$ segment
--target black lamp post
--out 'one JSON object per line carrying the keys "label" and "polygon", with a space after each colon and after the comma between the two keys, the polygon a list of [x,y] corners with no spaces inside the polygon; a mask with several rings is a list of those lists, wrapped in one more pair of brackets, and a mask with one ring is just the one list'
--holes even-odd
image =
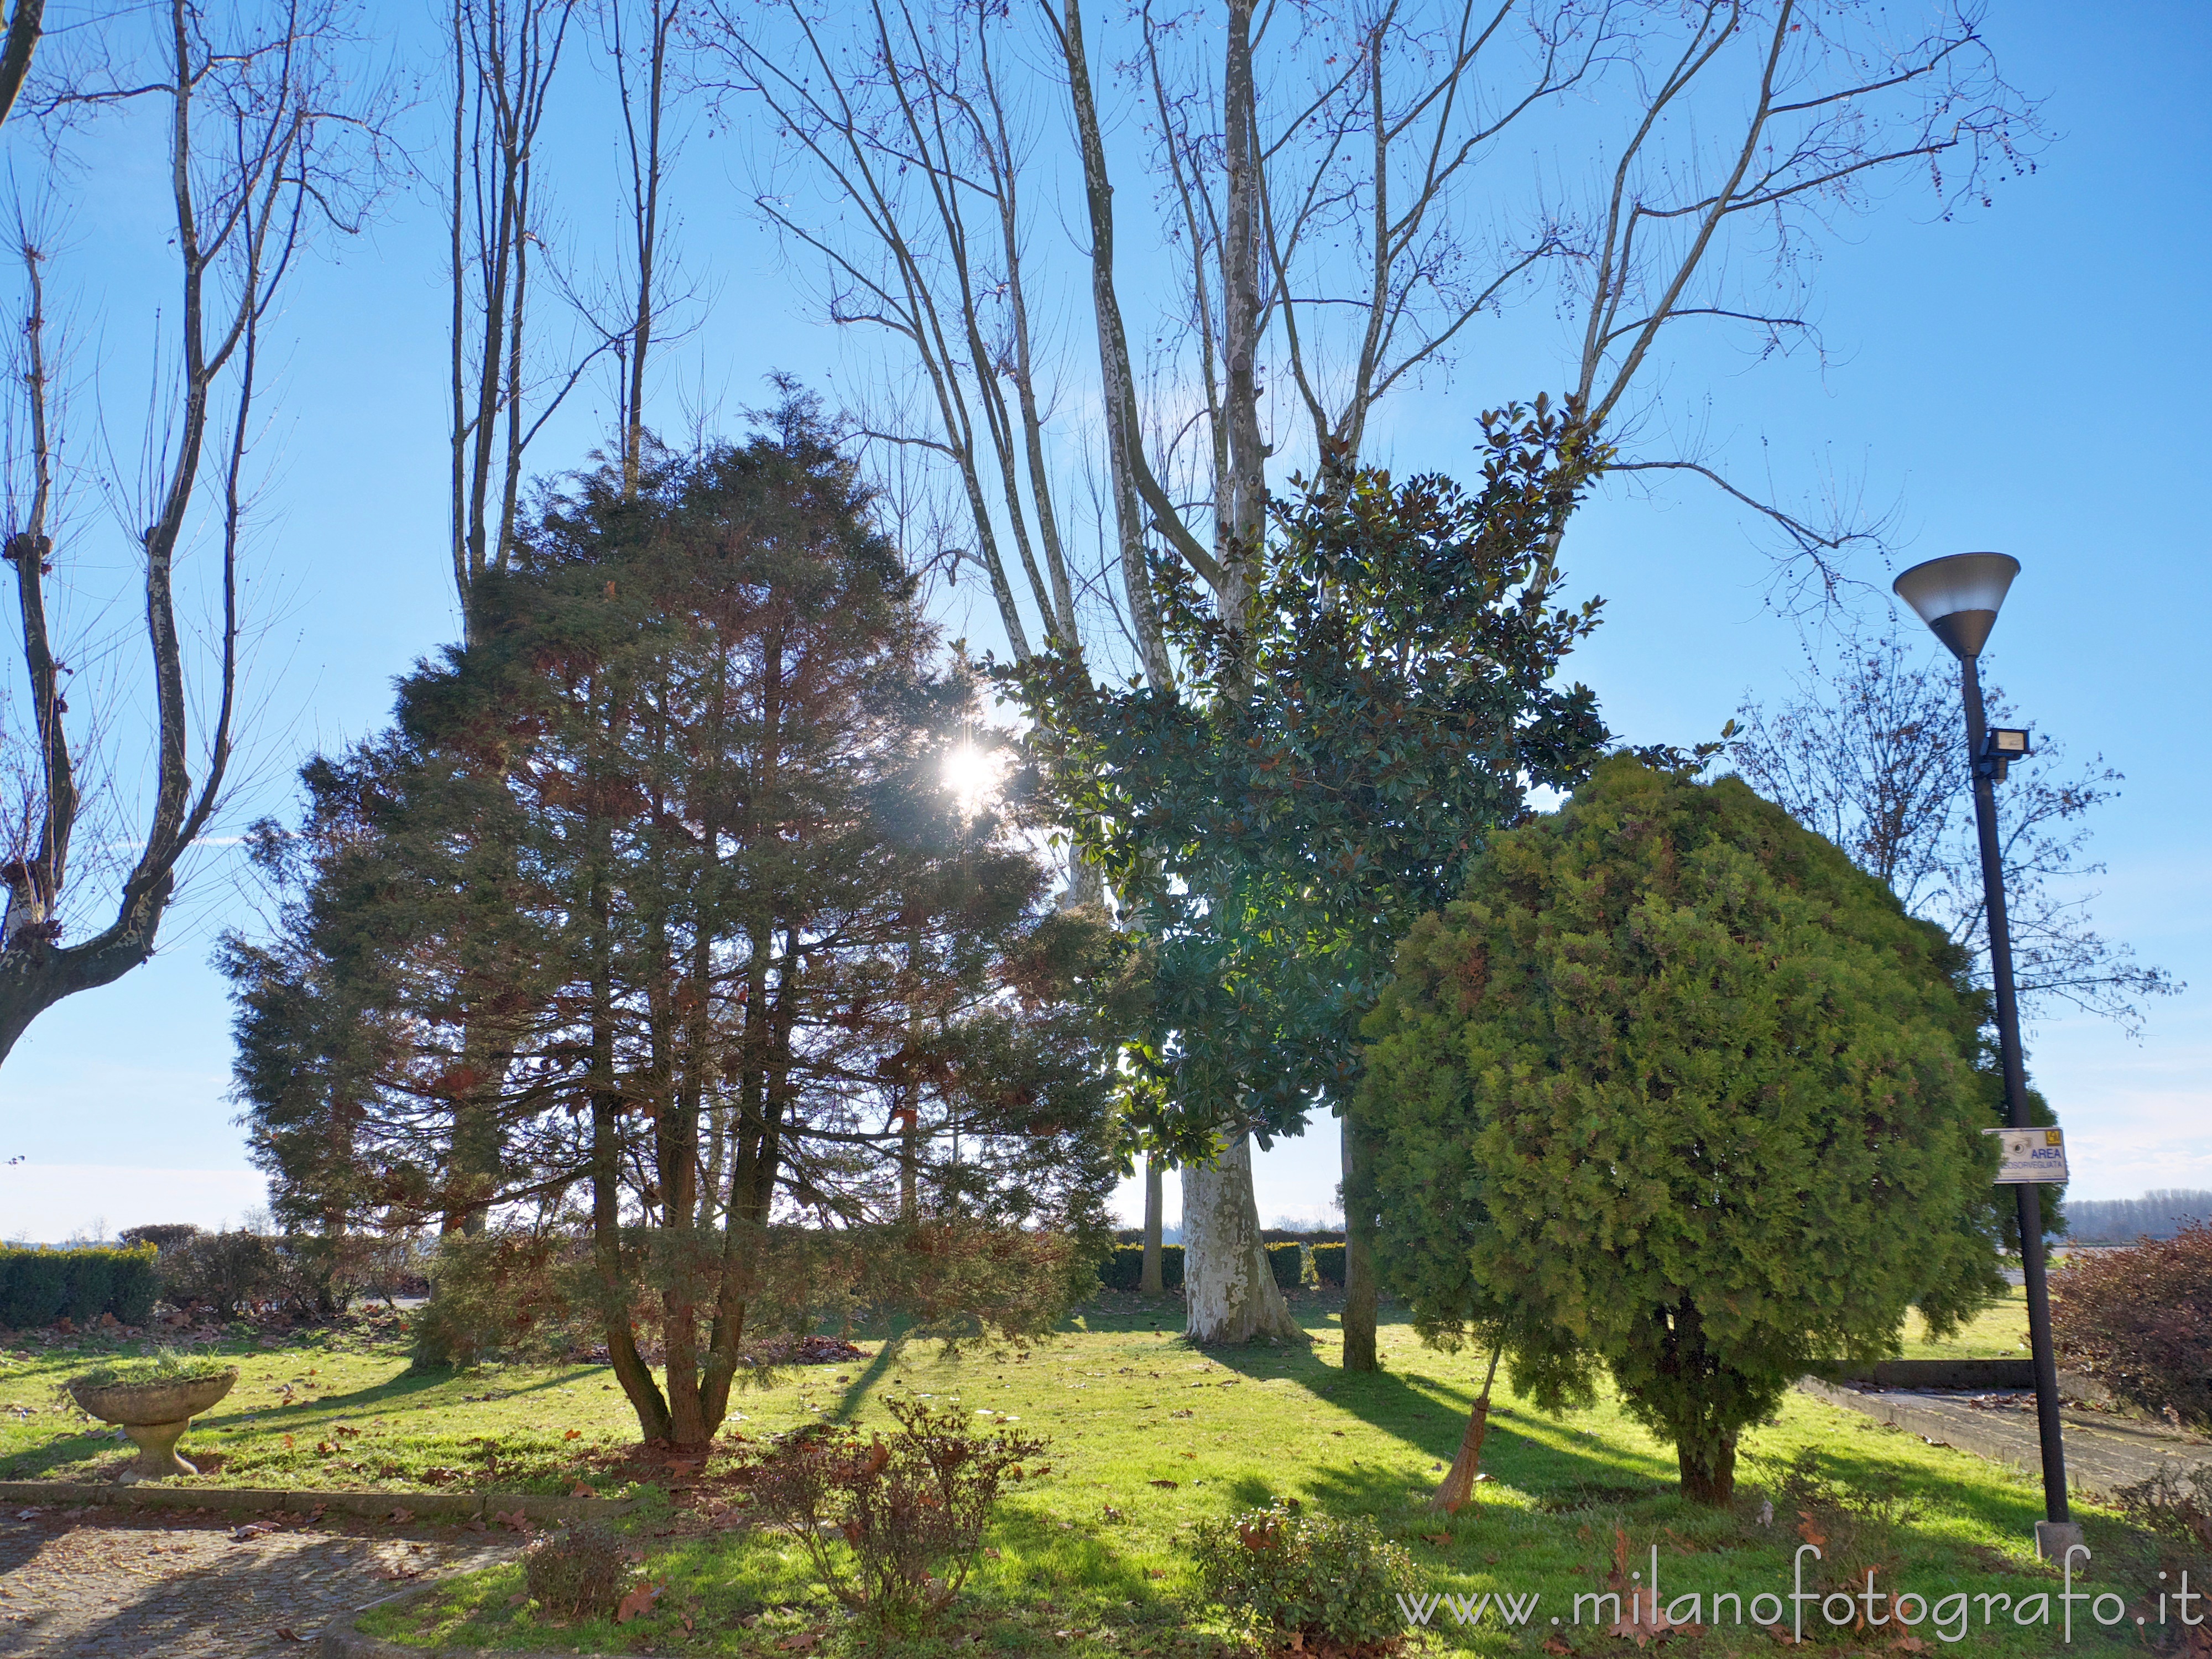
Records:
{"label": "black lamp post", "polygon": [[[1973,551],[1914,565],[1896,578],[1893,587],[1960,660],[2002,1062],[2009,1123],[2015,1130],[2031,1127],[2009,940],[1993,785],[2005,775],[2008,761],[2031,752],[2031,738],[2025,731],[1986,729],[1977,662],[2020,565],[2009,555]],[[2015,1185],[2034,1373],[2046,1517],[2036,1528],[2039,1555],[2052,1559],[2081,1540],[2080,1528],[2070,1520],[2049,1304],[2039,1194],[2035,1184]]]}

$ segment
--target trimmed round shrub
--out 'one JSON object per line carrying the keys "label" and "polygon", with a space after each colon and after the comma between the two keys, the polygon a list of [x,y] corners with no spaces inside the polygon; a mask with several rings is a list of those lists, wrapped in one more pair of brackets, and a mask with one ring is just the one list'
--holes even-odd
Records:
{"label": "trimmed round shrub", "polygon": [[1516,1386],[1547,1410],[1589,1396],[1607,1370],[1627,1411],[1675,1450],[1684,1496],[1713,1506],[1730,1502],[1740,1434],[1772,1413],[1807,1371],[1887,1358],[1915,1305],[1935,1334],[1953,1328],[2001,1287],[1996,1257],[2008,1193],[1991,1184],[2002,1089],[1980,1040],[1985,1004],[1966,953],[1844,855],[1731,776],[1708,786],[1613,757],[1559,811],[1490,837],[1458,902],[1416,924],[1397,957],[1397,977],[1365,1027],[1373,1042],[1357,1113],[1374,1142],[1383,1281],[1432,1341],[1504,1339]]}

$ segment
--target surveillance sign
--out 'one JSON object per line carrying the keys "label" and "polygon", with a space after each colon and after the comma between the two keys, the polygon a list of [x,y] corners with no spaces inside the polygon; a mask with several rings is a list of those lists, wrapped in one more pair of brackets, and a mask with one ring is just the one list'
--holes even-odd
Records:
{"label": "surveillance sign", "polygon": [[1984,1131],[1998,1138],[2002,1165],[1995,1179],[1997,1184],[2063,1182],[2069,1179],[2063,1132],[2056,1128],[2006,1128]]}

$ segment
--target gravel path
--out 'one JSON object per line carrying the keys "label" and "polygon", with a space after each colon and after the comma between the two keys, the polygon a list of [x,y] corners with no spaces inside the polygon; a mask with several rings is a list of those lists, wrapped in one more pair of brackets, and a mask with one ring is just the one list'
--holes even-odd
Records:
{"label": "gravel path", "polygon": [[[1944,1444],[2033,1473],[2040,1472],[2040,1452],[2033,1395],[2013,1393],[1973,1396],[1962,1394],[1837,1387],[1806,1378],[1799,1387],[1816,1397]],[[2200,1437],[2116,1418],[2101,1421],[2088,1413],[2067,1409],[2061,1413],[2069,1488],[2107,1497],[2119,1487],[2143,1480],[2167,1462],[2182,1467],[2212,1463],[2212,1447]]]}
{"label": "gravel path", "polygon": [[295,1525],[237,1540],[231,1522],[197,1524],[169,1517],[131,1519],[110,1510],[10,1510],[0,1512],[0,1657],[30,1659],[234,1659],[307,1652],[326,1621],[424,1577],[491,1564],[511,1553],[514,1547],[481,1535],[349,1535]]}

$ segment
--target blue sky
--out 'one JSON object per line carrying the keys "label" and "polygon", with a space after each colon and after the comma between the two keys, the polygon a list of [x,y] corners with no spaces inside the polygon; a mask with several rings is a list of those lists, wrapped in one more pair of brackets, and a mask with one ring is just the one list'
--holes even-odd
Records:
{"label": "blue sky", "polygon": [[[2103,929],[2191,983],[2185,995],[2154,1004],[2141,1044],[2091,1019],[2047,1020],[2033,1034],[2033,1070],[2069,1130],[2077,1193],[2092,1197],[2212,1183],[2212,872],[2205,857],[2207,675],[2201,641],[2212,599],[2200,473],[2212,436],[2202,383],[2212,351],[2203,294],[2212,243],[2212,15],[2179,3],[2082,10],[2053,2],[1996,8],[1986,28],[2011,79],[2041,98],[2055,140],[1990,210],[1932,223],[1924,193],[1907,190],[1828,243],[1814,281],[1830,359],[1757,363],[1723,343],[1677,353],[1669,386],[1712,390],[1714,433],[1730,454],[1796,488],[1833,469],[1899,508],[1903,562],[1979,547],[2008,550],[2024,564],[1987,660],[2027,720],[2081,761],[2100,752],[2128,781],[2095,825]],[[230,826],[286,805],[290,769],[307,751],[364,734],[383,718],[393,676],[455,631],[444,539],[443,284],[435,203],[398,197],[374,229],[303,276],[274,330],[283,346],[251,599],[259,622],[253,776]],[[219,852],[204,866],[150,965],[46,1014],[0,1071],[0,1235],[59,1237],[94,1224],[235,1218],[258,1200],[228,1100],[228,1006],[207,957],[216,932],[252,915]],[[1714,734],[1747,695],[1777,699],[1805,666],[1805,638],[1768,605],[1766,542],[1741,513],[1689,483],[1651,499],[1616,489],[1577,519],[1565,552],[1573,585],[1607,598],[1606,623],[1573,665],[1629,739],[1687,742]],[[766,401],[765,373],[787,368],[822,385],[854,366],[806,313],[766,234],[745,219],[738,171],[697,137],[679,188],[685,263],[712,290],[697,332],[672,349],[659,417]],[[92,155],[100,189],[73,185],[56,277],[74,289],[76,330],[89,362],[143,394],[143,351],[164,250],[148,210],[160,157],[119,140]],[[1462,467],[1480,406],[1534,389],[1467,374],[1465,388],[1415,392],[1390,408],[1386,448],[1398,469]],[[1262,1214],[1322,1215],[1337,1176],[1333,1124],[1260,1160]],[[578,111],[566,216],[593,223],[612,154]],[[552,471],[590,447],[605,394],[548,434],[538,459]],[[961,588],[947,624],[984,645],[996,631]],[[27,137],[11,127],[0,142],[21,165]],[[1507,355],[1540,362],[1537,335]]]}

